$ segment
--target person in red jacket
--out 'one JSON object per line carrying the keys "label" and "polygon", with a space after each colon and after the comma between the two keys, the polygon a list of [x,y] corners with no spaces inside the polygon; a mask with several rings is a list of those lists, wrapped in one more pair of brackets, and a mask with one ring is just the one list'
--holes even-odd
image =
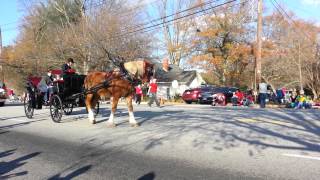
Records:
{"label": "person in red jacket", "polygon": [[150,82],[148,91],[149,99],[148,105],[150,108],[154,101],[155,101],[157,106],[160,107],[160,104],[157,98],[157,91],[158,87],[156,81],[156,79],[154,78],[152,78],[151,82]]}
{"label": "person in red jacket", "polygon": [[139,85],[135,88],[136,94],[135,92],[136,98],[135,100],[136,104],[140,104],[141,102],[141,98],[143,93],[142,92],[141,85]]}
{"label": "person in red jacket", "polygon": [[237,97],[237,101],[238,105],[242,105],[243,99],[244,99],[244,95],[243,92],[242,92],[238,89],[235,94]]}

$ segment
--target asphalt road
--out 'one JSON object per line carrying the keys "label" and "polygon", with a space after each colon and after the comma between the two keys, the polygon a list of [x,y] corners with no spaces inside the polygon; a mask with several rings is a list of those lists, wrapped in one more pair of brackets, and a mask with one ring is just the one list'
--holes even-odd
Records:
{"label": "asphalt road", "polygon": [[27,119],[24,115],[23,106],[8,106],[0,108],[0,179],[136,179],[215,179],[219,180],[228,179],[311,179],[318,180],[320,176],[320,111],[316,110],[256,109],[231,107],[227,108],[212,107],[204,105],[192,105],[156,107],[150,108],[144,105],[135,106],[135,112],[136,120],[142,125],[137,128],[130,127],[128,123],[128,114],[125,106],[120,106],[115,118],[117,128],[107,128],[105,123],[109,114],[109,105],[102,105],[102,115],[97,116],[98,124],[92,125],[87,121],[84,108],[79,108],[70,116],[63,116],[63,123],[53,123],[50,119],[48,109],[39,110],[33,119]]}

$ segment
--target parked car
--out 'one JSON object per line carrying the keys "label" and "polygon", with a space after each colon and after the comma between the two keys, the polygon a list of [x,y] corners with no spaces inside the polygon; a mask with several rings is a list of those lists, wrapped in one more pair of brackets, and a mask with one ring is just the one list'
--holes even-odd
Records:
{"label": "parked car", "polygon": [[202,92],[201,93],[199,97],[199,103],[204,104],[211,104],[213,100],[213,96],[215,95],[222,94],[226,97],[226,102],[224,103],[231,102],[231,98],[233,94],[238,88],[232,87],[213,87],[209,90]]}
{"label": "parked car", "polygon": [[221,93],[223,93],[226,97],[226,101],[227,103],[231,102],[231,98],[232,98],[234,91],[235,93],[237,89],[238,89],[240,88],[232,87],[221,87]]}
{"label": "parked car", "polygon": [[7,98],[7,96],[6,91],[2,88],[0,88],[0,108],[2,105],[3,107]]}
{"label": "parked car", "polygon": [[217,93],[217,88],[213,87],[209,87],[211,88],[207,88],[202,91],[201,92],[199,96],[199,103],[202,104],[208,104],[212,103],[213,99],[213,95],[216,91]]}
{"label": "parked car", "polygon": [[182,95],[182,99],[188,104],[190,104],[193,102],[199,103],[202,104],[211,104],[213,100],[213,95],[217,94],[222,93],[225,95],[226,99],[226,103],[229,102],[231,102],[231,98],[233,94],[238,88],[234,87],[222,87],[206,86],[202,86],[202,87],[190,89],[186,90]]}
{"label": "parked car", "polygon": [[[191,104],[192,102],[201,103],[203,102],[203,100],[202,96],[206,96],[207,98],[207,94],[209,97],[211,93],[212,95],[212,86],[202,86],[204,87],[195,88],[186,90],[182,95],[182,99],[188,104]],[[212,98],[211,96],[211,100],[212,102]]]}

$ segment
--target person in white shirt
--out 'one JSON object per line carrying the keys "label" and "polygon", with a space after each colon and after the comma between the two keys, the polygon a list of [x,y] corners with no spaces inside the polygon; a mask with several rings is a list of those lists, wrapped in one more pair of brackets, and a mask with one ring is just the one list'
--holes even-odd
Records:
{"label": "person in white shirt", "polygon": [[259,83],[259,94],[260,108],[265,108],[267,95],[268,90],[267,85],[265,82],[261,82],[263,83]]}

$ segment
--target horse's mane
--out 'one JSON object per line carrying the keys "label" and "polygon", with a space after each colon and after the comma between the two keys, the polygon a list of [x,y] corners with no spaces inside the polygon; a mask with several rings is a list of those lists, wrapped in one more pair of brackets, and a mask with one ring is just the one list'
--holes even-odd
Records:
{"label": "horse's mane", "polygon": [[146,63],[142,60],[137,60],[139,61],[132,61],[123,63],[123,67],[127,73],[128,73],[132,76],[136,78],[141,79],[144,75],[145,72],[144,67],[144,63]]}

